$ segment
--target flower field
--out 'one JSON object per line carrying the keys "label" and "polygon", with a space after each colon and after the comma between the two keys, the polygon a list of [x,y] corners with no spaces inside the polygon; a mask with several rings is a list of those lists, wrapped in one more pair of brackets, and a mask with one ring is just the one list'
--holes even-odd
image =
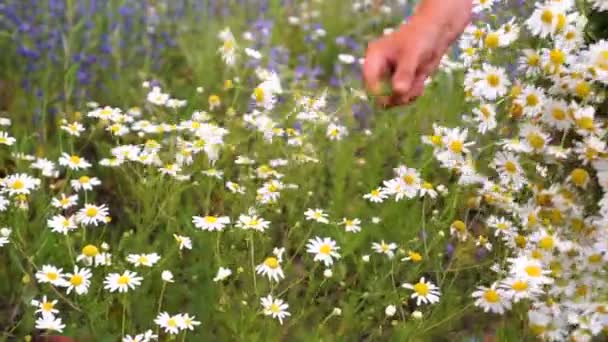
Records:
{"label": "flower field", "polygon": [[547,0],[541,1],[474,0],[474,19],[425,85],[425,94],[409,106],[389,109],[377,105],[379,94],[366,93],[360,70],[368,43],[398,27],[414,10],[416,1],[177,0],[173,1],[89,0],[3,0],[0,9],[0,278],[0,340],[47,340],[66,335],[78,341],[534,341],[600,341],[608,339],[608,159],[606,107],[608,76],[608,42],[595,34],[588,19],[608,11],[608,0]]}

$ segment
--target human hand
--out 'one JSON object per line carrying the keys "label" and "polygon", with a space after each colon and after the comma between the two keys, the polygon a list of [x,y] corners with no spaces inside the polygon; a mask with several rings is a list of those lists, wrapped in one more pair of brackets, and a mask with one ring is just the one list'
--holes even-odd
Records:
{"label": "human hand", "polygon": [[[423,93],[425,80],[437,69],[442,57],[449,46],[462,32],[471,19],[472,0],[426,0],[419,7],[416,13],[408,23],[402,25],[398,30],[369,44],[366,54],[363,73],[367,88],[374,95],[378,95],[378,102],[384,106],[395,106],[409,103]],[[390,82],[392,89],[392,94],[382,94],[382,88],[383,82]]]}

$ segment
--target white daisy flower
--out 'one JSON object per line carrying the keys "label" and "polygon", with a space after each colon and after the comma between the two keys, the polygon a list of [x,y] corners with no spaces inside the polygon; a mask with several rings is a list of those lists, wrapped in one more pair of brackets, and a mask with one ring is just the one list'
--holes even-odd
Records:
{"label": "white daisy flower", "polygon": [[108,274],[104,280],[104,289],[114,292],[126,293],[128,290],[133,289],[141,285],[142,277],[138,276],[136,272],[125,270],[122,274],[116,273],[112,273]]}
{"label": "white daisy flower", "polygon": [[267,316],[271,316],[279,320],[280,324],[282,324],[285,318],[291,315],[288,311],[289,305],[279,298],[275,298],[271,295],[261,298],[261,304],[263,308],[263,313]]}

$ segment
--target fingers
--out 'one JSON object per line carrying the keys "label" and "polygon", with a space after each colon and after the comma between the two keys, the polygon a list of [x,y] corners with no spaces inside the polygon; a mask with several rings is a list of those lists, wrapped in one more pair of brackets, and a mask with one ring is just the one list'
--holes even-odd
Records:
{"label": "fingers", "polygon": [[[401,77],[395,74],[393,78],[393,88],[396,89],[388,104],[392,106],[404,105],[409,103],[424,94],[425,82],[430,75],[438,68],[447,45],[444,43],[436,50],[430,56],[426,57],[417,63],[407,62],[410,65],[414,65],[417,69],[412,72],[411,69],[406,71],[402,71]],[[399,61],[398,70],[402,67],[402,61]],[[398,82],[400,82],[401,88],[397,89]],[[403,66],[404,70],[407,66]]]}
{"label": "fingers", "polygon": [[384,77],[388,74],[390,66],[390,52],[382,41],[378,41],[370,44],[367,50],[364,63],[363,70],[364,81],[369,92],[375,95],[381,94],[382,90],[382,84]]}

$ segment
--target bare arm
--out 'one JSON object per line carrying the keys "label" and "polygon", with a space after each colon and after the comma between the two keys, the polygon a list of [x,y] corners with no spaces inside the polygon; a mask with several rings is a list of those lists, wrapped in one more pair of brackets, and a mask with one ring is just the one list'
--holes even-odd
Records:
{"label": "bare arm", "polygon": [[364,77],[368,90],[375,94],[379,94],[381,90],[381,85],[384,80],[390,80],[393,91],[392,96],[380,98],[380,104],[391,106],[405,104],[419,96],[423,93],[425,80],[438,66],[442,57],[449,46],[462,32],[470,22],[472,10],[472,0],[423,0],[410,20],[396,31],[369,44],[366,54],[364,69]]}

